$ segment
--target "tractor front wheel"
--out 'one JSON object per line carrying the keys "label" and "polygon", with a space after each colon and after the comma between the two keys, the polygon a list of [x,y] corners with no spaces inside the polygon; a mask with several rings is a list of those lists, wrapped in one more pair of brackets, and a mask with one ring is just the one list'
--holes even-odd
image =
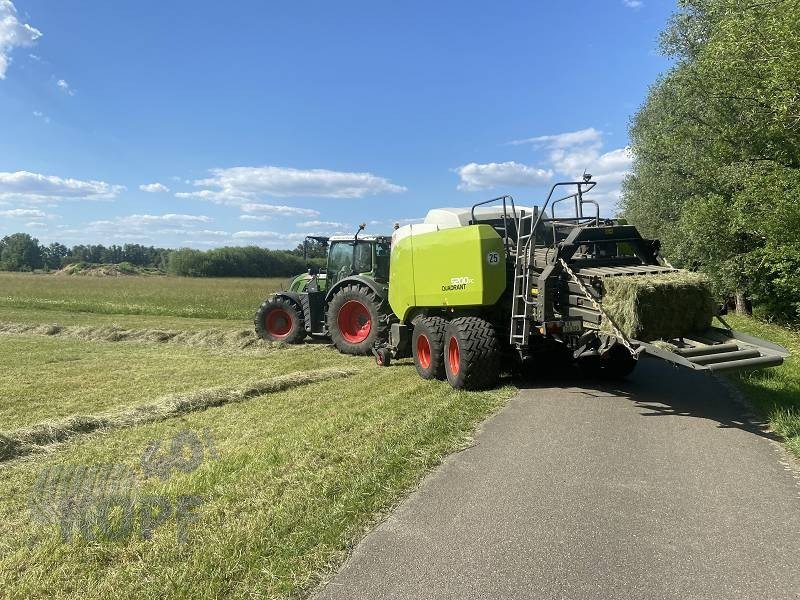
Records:
{"label": "tractor front wheel", "polygon": [[496,333],[490,323],[478,317],[461,317],[448,322],[444,338],[444,362],[446,375],[449,383],[456,389],[477,390],[493,387],[498,381],[500,373],[500,353]]}
{"label": "tractor front wheel", "polygon": [[356,285],[346,285],[333,296],[328,308],[327,319],[329,333],[335,347],[342,353],[358,355],[368,355],[377,343],[387,340],[388,335],[388,321],[383,313],[383,302],[369,287]]}
{"label": "tractor front wheel", "polygon": [[268,341],[280,341],[293,344],[302,342],[306,335],[302,311],[293,301],[283,297],[274,297],[264,301],[256,313],[254,321],[256,333],[261,338]]}

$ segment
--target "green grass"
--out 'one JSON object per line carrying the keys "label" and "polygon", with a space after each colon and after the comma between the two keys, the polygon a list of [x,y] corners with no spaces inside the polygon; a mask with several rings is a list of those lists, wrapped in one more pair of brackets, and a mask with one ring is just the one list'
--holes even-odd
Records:
{"label": "green grass", "polygon": [[[0,587],[18,597],[50,597],[54,591],[84,598],[127,597],[257,597],[276,598],[294,596],[315,583],[326,568],[342,556],[380,512],[387,509],[446,453],[462,445],[476,424],[497,408],[514,391],[511,387],[482,393],[455,392],[444,382],[422,381],[408,362],[385,369],[374,367],[368,358],[347,359],[326,348],[297,350],[295,360],[306,352],[316,368],[328,353],[332,362],[343,360],[364,366],[359,374],[345,379],[302,386],[150,424],[78,437],[53,451],[0,464]],[[174,520],[155,532],[154,539],[61,543],[56,529],[32,525],[26,510],[28,495],[40,470],[51,464],[123,463],[137,470],[143,493],[168,495],[195,494],[205,499],[187,546],[177,545]],[[151,440],[167,440],[181,429],[208,430],[220,455],[218,461],[207,460],[194,473],[181,473],[164,482],[158,479],[142,480],[141,453]],[[161,348],[155,348],[151,357],[140,355],[128,367],[129,376],[141,382],[157,377]],[[115,345],[113,349],[138,351],[149,346]],[[165,389],[142,389],[136,400],[145,396]],[[234,362],[232,369],[247,369]]]}
{"label": "green grass", "polygon": [[[90,278],[0,274],[0,322],[65,326],[57,335],[0,334],[0,429],[17,440],[111,415],[123,415],[109,427],[72,429],[60,444],[46,438],[34,453],[8,453],[0,465],[0,591],[15,597],[199,597],[288,598],[303,594],[356,543],[376,517],[393,506],[444,455],[466,443],[475,426],[515,392],[511,386],[482,393],[456,392],[445,382],[420,380],[409,361],[399,361],[388,369],[378,369],[370,357],[347,357],[321,343],[289,348],[257,346],[241,351],[228,344],[216,349],[191,345],[193,337],[178,344],[78,339],[89,328],[182,330],[202,335],[209,330],[252,331],[252,312],[278,281],[248,279]],[[28,502],[39,472],[53,465],[125,464],[135,470],[139,485],[132,494],[199,495],[205,500],[186,546],[177,544],[174,517],[147,542],[135,536],[119,541],[78,539],[62,544],[57,527],[32,523]],[[167,444],[179,430],[208,431],[219,453],[219,460],[206,459],[195,472],[175,474],[168,480],[146,479],[141,460],[144,449],[155,439]],[[345,378],[314,382],[312,374],[326,368],[342,369]],[[291,387],[269,383],[293,380]]]}
{"label": "green grass", "polygon": [[759,411],[768,421],[771,428],[785,439],[786,445],[795,456],[800,457],[800,332],[749,318],[733,315],[725,317],[734,329],[759,337],[770,340],[786,348],[792,355],[779,367],[755,371],[746,371],[730,376]]}
{"label": "green grass", "polygon": [[323,345],[309,345],[254,352],[213,352],[201,349],[161,344],[91,342],[61,337],[3,335],[0,359],[0,431],[7,431],[49,419],[88,414],[156,399],[160,396],[223,385],[233,385],[292,372],[353,364],[368,365],[371,360],[340,355]]}
{"label": "green grass", "polygon": [[80,312],[112,315],[148,315],[213,319],[251,319],[258,306],[268,294],[285,283],[285,279],[232,278],[124,277],[101,277],[59,276],[51,274],[0,273],[0,320],[6,320],[2,309],[37,309],[43,311]]}
{"label": "green grass", "polygon": [[1,306],[0,311],[0,323],[51,324],[102,327],[111,326],[133,329],[158,329],[188,331],[215,329],[251,329],[253,325],[253,313],[242,319],[214,319],[152,315],[107,314],[87,312],[73,312],[61,309],[47,309]]}

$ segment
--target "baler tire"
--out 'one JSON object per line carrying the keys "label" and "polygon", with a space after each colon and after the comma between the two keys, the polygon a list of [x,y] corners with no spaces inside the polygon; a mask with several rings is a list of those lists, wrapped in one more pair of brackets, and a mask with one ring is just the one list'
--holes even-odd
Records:
{"label": "baler tire", "polygon": [[296,344],[302,343],[306,335],[303,313],[300,307],[290,299],[278,296],[269,298],[263,302],[257,311],[254,320],[255,330],[259,338],[269,341]]}
{"label": "baler tire", "polygon": [[417,319],[414,323],[411,346],[412,350],[412,355],[416,369],[422,379],[437,379],[442,380],[446,378],[444,363],[444,338],[447,322],[444,318],[434,316]]}
{"label": "baler tire", "polygon": [[448,322],[445,333],[444,354],[444,362],[447,379],[453,388],[469,390],[487,389],[497,385],[500,373],[500,352],[496,332],[490,323],[478,317],[460,317]]}
{"label": "baler tire", "polygon": [[[344,286],[335,293],[328,306],[327,323],[329,334],[334,345],[341,353],[356,355],[369,355],[375,345],[388,341],[389,322],[388,315],[390,311],[387,300],[379,298],[374,291],[365,285],[350,284]],[[342,325],[351,330],[342,332]],[[370,326],[365,330],[366,323]],[[361,320],[365,321],[359,326]]]}

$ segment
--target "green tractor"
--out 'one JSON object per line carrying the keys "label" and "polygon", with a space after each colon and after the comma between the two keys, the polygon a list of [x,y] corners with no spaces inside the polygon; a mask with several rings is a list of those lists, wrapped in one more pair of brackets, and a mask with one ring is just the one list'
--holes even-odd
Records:
{"label": "green tractor", "polygon": [[[583,181],[555,183],[541,209],[517,207],[509,195],[464,208],[432,209],[423,223],[404,226],[393,232],[388,299],[396,319],[390,326],[389,340],[373,349],[378,365],[387,366],[393,358],[412,357],[419,375],[426,379],[447,379],[454,388],[479,389],[495,385],[502,371],[526,371],[559,361],[575,363],[597,375],[624,376],[632,372],[643,352],[694,370],[712,371],[777,366],[789,353],[779,346],[735,332],[717,315],[723,327],[711,327],[706,331],[663,341],[669,348],[631,338],[618,328],[601,304],[610,278],[679,273],[659,256],[659,242],[643,238],[633,226],[599,217],[599,205],[584,195],[596,184],[588,174]],[[690,296],[677,296],[675,301],[692,304]],[[563,198],[553,195],[566,188]]]}
{"label": "green tractor", "polygon": [[388,304],[388,287],[391,237],[385,236],[358,235],[365,229],[363,224],[353,236],[308,236],[303,244],[305,248],[310,240],[327,247],[327,262],[324,272],[311,265],[308,271],[293,278],[285,289],[270,295],[261,305],[256,313],[254,321],[256,332],[264,340],[299,344],[308,336],[328,336],[340,352],[351,354],[369,354],[375,346],[385,342],[392,317]]}

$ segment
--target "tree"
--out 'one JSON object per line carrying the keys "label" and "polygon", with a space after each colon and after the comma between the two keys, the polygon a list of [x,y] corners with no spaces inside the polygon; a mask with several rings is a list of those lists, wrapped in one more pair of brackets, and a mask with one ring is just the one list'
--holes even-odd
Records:
{"label": "tree", "polygon": [[305,255],[308,259],[313,259],[326,258],[328,245],[313,239],[307,239],[305,242],[298,244],[292,253],[302,257]]}
{"label": "tree", "polygon": [[9,236],[4,237],[0,243],[2,250],[0,254],[0,264],[4,270],[15,271],[28,271],[39,268],[43,266],[38,240],[25,233],[16,233]]}
{"label": "tree", "polygon": [[47,246],[42,245],[40,248],[40,252],[45,267],[49,269],[58,269],[61,267],[62,259],[68,255],[69,251],[67,247],[60,243],[55,242]]}
{"label": "tree", "polygon": [[800,188],[800,0],[749,2],[742,0],[684,0],[662,37],[662,51],[678,60],[672,70],[656,82],[643,106],[633,119],[630,130],[634,160],[633,171],[624,183],[621,207],[626,218],[640,226],[645,234],[661,238],[667,255],[678,265],[704,270],[713,278],[720,292],[736,297],[737,310],[746,310],[748,296],[765,307],[773,317],[800,320],[797,304],[800,274],[790,271],[797,261],[800,215],[796,202]]}

